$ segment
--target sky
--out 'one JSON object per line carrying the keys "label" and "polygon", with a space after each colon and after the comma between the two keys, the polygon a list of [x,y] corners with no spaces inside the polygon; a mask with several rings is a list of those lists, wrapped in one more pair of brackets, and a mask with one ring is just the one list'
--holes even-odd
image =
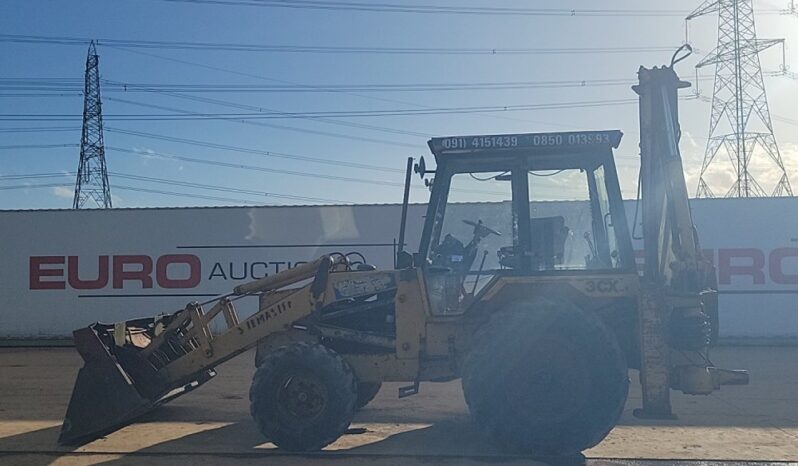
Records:
{"label": "sky", "polygon": [[[0,88],[0,162],[0,209],[70,208],[79,154],[82,96],[74,89],[81,88],[89,39],[98,40],[107,161],[114,207],[401,202],[405,159],[428,154],[426,142],[432,136],[609,129],[620,129],[626,134],[616,156],[624,197],[635,197],[638,165],[638,129],[636,96],[630,88],[639,66],[664,65],[685,38],[685,19],[676,15],[631,16],[618,14],[557,16],[444,14],[279,7],[242,5],[242,0],[215,2],[151,0],[5,0],[0,3]],[[775,133],[789,174],[798,192],[798,79],[769,75],[766,80]],[[784,63],[798,67],[798,16],[776,14],[787,6],[786,0],[755,1],[759,38],[786,38],[784,55],[780,46],[761,53],[762,69],[776,72]],[[690,191],[695,191],[707,138],[711,106],[705,99],[681,100],[682,152]],[[510,54],[309,53],[296,51],[296,47],[495,49],[590,49],[582,53]],[[694,65],[715,46],[717,17],[710,15],[689,22],[689,39],[698,52],[676,67],[683,79],[694,82],[693,89],[681,91],[685,97],[696,91]],[[368,2],[431,6],[596,9],[596,1],[567,2],[395,0]],[[294,51],[236,51],[130,47],[115,41],[143,41],[292,46]],[[600,2],[600,9],[692,11],[700,2],[680,0],[664,3],[615,0]],[[397,111],[466,107],[547,106],[567,107],[484,113],[443,113],[395,115]],[[69,90],[42,97],[35,91],[7,90],[11,78],[26,81],[52,79],[65,82]],[[261,119],[159,119],[154,115],[266,113],[272,116]],[[390,115],[273,118],[275,112],[354,112],[390,111]],[[503,89],[463,89],[463,84],[553,82],[558,86]],[[713,66],[700,69],[698,92],[711,98]],[[14,42],[10,35],[68,38],[68,44]],[[425,202],[429,192],[415,179],[410,201]],[[61,115],[58,121],[27,121],[18,115]],[[715,176],[716,192],[725,192],[729,169]],[[764,167],[758,177],[769,188],[776,172]],[[585,107],[570,105],[596,101],[610,104]],[[613,85],[589,85],[595,80],[611,80]],[[563,88],[563,82],[587,83]],[[404,91],[384,89],[398,84]],[[407,92],[408,84],[423,88]]]}

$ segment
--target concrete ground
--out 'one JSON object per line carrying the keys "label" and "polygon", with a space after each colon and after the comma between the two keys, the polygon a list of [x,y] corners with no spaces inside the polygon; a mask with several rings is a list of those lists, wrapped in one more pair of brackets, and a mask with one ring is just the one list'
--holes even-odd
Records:
{"label": "concrete ground", "polygon": [[[458,381],[441,384],[422,384],[420,394],[399,401],[396,395],[399,384],[385,384],[376,399],[356,416],[350,433],[320,453],[308,455],[286,454],[265,442],[249,416],[248,390],[253,369],[253,354],[245,354],[217,368],[220,375],[205,386],[145,416],[141,420],[106,437],[77,448],[60,447],[55,442],[81,359],[73,349],[0,349],[0,464],[42,465],[135,464],[175,464],[264,463],[286,465],[320,464],[331,465],[483,464],[542,464],[554,461],[524,457],[504,451],[482,437],[470,421]],[[725,388],[708,397],[692,397],[674,393],[673,402],[680,419],[672,421],[645,421],[634,418],[630,412],[642,403],[634,372],[632,392],[621,422],[600,445],[584,453],[588,459],[572,458],[555,463],[603,465],[650,464],[689,464],[699,459],[701,464],[728,464],[732,461],[782,462],[798,460],[798,348],[790,347],[717,348],[713,358],[720,367],[750,369],[751,385]]]}

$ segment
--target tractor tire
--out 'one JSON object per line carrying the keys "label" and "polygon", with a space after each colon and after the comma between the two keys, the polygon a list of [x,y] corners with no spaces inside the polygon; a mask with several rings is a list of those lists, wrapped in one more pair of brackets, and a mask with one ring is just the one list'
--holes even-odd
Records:
{"label": "tractor tire", "polygon": [[465,398],[473,419],[485,433],[514,450],[543,455],[572,455],[594,446],[604,439],[618,421],[625,405],[629,384],[627,364],[615,336],[598,317],[568,304],[541,299],[512,303],[504,311],[495,313],[477,332],[472,348],[463,360],[462,381]]}
{"label": "tractor tire", "polygon": [[358,410],[364,407],[374,399],[381,387],[381,382],[357,382],[357,394],[356,409]]}
{"label": "tractor tire", "polygon": [[280,448],[292,451],[318,451],[338,439],[348,428],[354,415],[357,398],[356,380],[352,369],[341,356],[320,344],[303,342],[298,342],[286,346],[282,346],[263,356],[254,376],[250,392],[251,414],[258,428],[265,437]]}

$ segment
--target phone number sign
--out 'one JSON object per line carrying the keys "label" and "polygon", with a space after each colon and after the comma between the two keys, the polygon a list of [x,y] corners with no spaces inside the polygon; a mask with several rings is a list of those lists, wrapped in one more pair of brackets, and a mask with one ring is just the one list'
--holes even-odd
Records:
{"label": "phone number sign", "polygon": [[462,136],[434,138],[429,141],[429,146],[434,153],[492,150],[534,148],[574,148],[592,146],[608,146],[616,149],[619,144],[623,133],[617,130],[609,131],[569,132],[493,135],[471,136]]}

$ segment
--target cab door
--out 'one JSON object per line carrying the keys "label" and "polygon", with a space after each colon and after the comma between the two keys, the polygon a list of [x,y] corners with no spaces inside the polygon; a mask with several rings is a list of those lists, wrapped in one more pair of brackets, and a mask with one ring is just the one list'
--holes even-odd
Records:
{"label": "cab door", "polygon": [[501,262],[502,253],[518,247],[518,219],[515,213],[513,198],[514,175],[505,160],[503,164],[482,164],[471,161],[458,170],[458,164],[452,164],[450,170],[438,168],[424,231],[426,243],[422,242],[422,253],[424,257],[421,267],[427,291],[431,316],[452,316],[462,314],[474,300],[474,296],[498,273],[506,273],[510,268]]}

